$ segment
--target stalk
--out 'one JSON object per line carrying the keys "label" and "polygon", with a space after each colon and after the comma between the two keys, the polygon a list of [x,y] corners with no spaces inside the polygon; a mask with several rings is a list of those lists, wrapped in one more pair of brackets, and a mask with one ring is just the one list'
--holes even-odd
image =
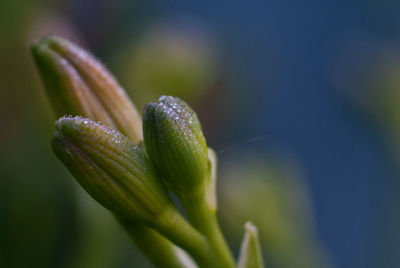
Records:
{"label": "stalk", "polygon": [[200,267],[226,267],[228,268],[232,266],[216,266],[216,259],[217,257],[210,242],[206,238],[205,236],[200,233],[194,228],[177,212],[175,208],[171,207],[161,214],[153,221],[149,223],[149,225],[167,238],[190,254]]}
{"label": "stalk", "polygon": [[174,244],[154,230],[142,224],[128,221],[122,219],[118,219],[121,225],[122,225],[133,241],[138,247],[156,267],[165,268],[196,268],[197,266],[189,256],[181,249],[175,246]]}
{"label": "stalk", "polygon": [[180,199],[190,221],[195,228],[206,237],[209,244],[216,257],[215,262],[213,267],[235,268],[234,260],[232,255],[228,247],[219,227],[215,212],[210,211],[210,207],[205,198],[204,191],[199,191],[196,193],[190,194],[185,193],[185,194],[180,196]]}

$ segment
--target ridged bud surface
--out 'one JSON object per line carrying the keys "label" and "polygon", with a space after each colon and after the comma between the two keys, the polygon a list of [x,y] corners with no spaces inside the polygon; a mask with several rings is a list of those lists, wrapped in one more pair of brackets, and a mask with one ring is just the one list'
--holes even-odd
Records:
{"label": "ridged bud surface", "polygon": [[203,183],[207,175],[208,170],[208,161],[206,141],[203,134],[200,123],[194,111],[184,102],[176,97],[162,96],[157,103],[150,103],[145,107],[143,117],[143,132],[146,151],[166,180],[169,186],[175,191],[182,192],[189,187],[194,187]]}
{"label": "ridged bud surface", "polygon": [[171,203],[169,196],[152,163],[139,147],[119,132],[104,125],[81,117],[63,117],[56,122],[56,130],[52,142],[53,150],[82,186],[94,199],[120,217],[135,221],[150,221],[165,210]]}
{"label": "ridged bud surface", "polygon": [[58,37],[47,37],[32,45],[32,53],[45,87],[51,103],[58,117],[68,114],[85,116],[91,119],[100,121],[109,126],[116,128],[125,134],[137,144],[142,138],[142,126],[140,117],[136,109],[125,92],[105,67],[88,52],[71,42]]}

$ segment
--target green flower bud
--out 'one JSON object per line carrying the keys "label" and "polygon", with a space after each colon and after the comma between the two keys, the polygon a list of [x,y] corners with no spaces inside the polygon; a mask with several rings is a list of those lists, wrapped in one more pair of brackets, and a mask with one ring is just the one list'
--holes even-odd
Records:
{"label": "green flower bud", "polygon": [[56,122],[56,130],[52,142],[53,149],[58,157],[70,171],[85,190],[97,201],[120,217],[133,221],[141,221],[148,222],[158,216],[167,208],[172,206],[169,196],[153,165],[140,148],[119,132],[104,125],[79,116],[77,117],[63,117]]}
{"label": "green flower bud", "polygon": [[143,121],[143,128],[144,142],[147,153],[167,182],[168,186],[174,191],[180,193],[189,188],[196,187],[203,184],[209,171],[207,149],[206,141],[203,135],[200,123],[194,111],[184,102],[176,97],[162,96],[157,103],[151,103],[146,106],[144,110]]}
{"label": "green flower bud", "polygon": [[257,228],[250,222],[246,222],[245,227],[245,235],[240,249],[240,253],[238,267],[241,268],[264,268],[260,244],[259,245],[258,233]]}
{"label": "green flower bud", "polygon": [[136,143],[142,140],[142,126],[140,117],[136,109],[124,91],[113,77],[102,64],[86,51],[71,42],[58,37],[47,37],[32,46],[32,53],[45,87],[52,106],[58,117],[68,114],[75,115],[81,115],[119,129]]}

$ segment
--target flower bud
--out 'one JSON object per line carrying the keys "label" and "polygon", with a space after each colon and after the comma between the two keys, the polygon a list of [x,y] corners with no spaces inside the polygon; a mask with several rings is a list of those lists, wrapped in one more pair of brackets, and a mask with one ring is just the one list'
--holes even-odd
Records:
{"label": "flower bud", "polygon": [[262,255],[258,237],[258,232],[256,227],[250,222],[246,222],[245,227],[245,235],[240,249],[240,253],[238,267],[241,268],[264,268]]}
{"label": "flower bud", "polygon": [[56,122],[56,130],[52,142],[52,146],[55,153],[86,191],[97,201],[120,217],[135,221],[149,222],[160,214],[172,204],[166,190],[153,165],[140,148],[119,132],[104,125],[81,117],[63,117]]}
{"label": "flower bud", "polygon": [[150,158],[155,164],[159,171],[164,177],[168,185],[173,191],[181,193],[185,189],[202,185],[209,171],[207,149],[206,141],[203,135],[200,123],[194,111],[184,102],[176,97],[162,96],[157,103],[150,103],[145,107],[143,117],[143,131],[145,148]]}
{"label": "flower bud", "polygon": [[124,91],[113,77],[103,65],[86,51],[71,42],[58,37],[47,37],[32,46],[32,53],[45,87],[51,103],[58,117],[66,114],[81,115],[119,129],[136,143],[142,140],[142,129],[140,117],[136,109]]}

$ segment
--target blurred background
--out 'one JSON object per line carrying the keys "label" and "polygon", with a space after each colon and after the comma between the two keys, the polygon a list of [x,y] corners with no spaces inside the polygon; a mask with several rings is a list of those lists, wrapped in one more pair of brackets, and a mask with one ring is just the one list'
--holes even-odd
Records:
{"label": "blurred background", "polygon": [[151,267],[150,263],[138,251],[108,213],[88,197],[53,155],[49,143],[54,127],[55,118],[48,103],[29,51],[30,43],[46,35],[55,34],[72,40],[94,53],[113,72],[139,109],[162,94],[175,95],[185,100],[198,112],[209,146],[217,150],[219,161],[219,215],[222,227],[233,251],[237,255],[243,233],[243,223],[251,219],[258,227],[267,268],[360,267],[400,267],[400,46],[400,3],[396,1],[333,1],[326,3],[314,0],[291,4],[281,1],[220,1],[38,0],[2,0],[0,12],[0,267],[94,267],[98,268]]}

